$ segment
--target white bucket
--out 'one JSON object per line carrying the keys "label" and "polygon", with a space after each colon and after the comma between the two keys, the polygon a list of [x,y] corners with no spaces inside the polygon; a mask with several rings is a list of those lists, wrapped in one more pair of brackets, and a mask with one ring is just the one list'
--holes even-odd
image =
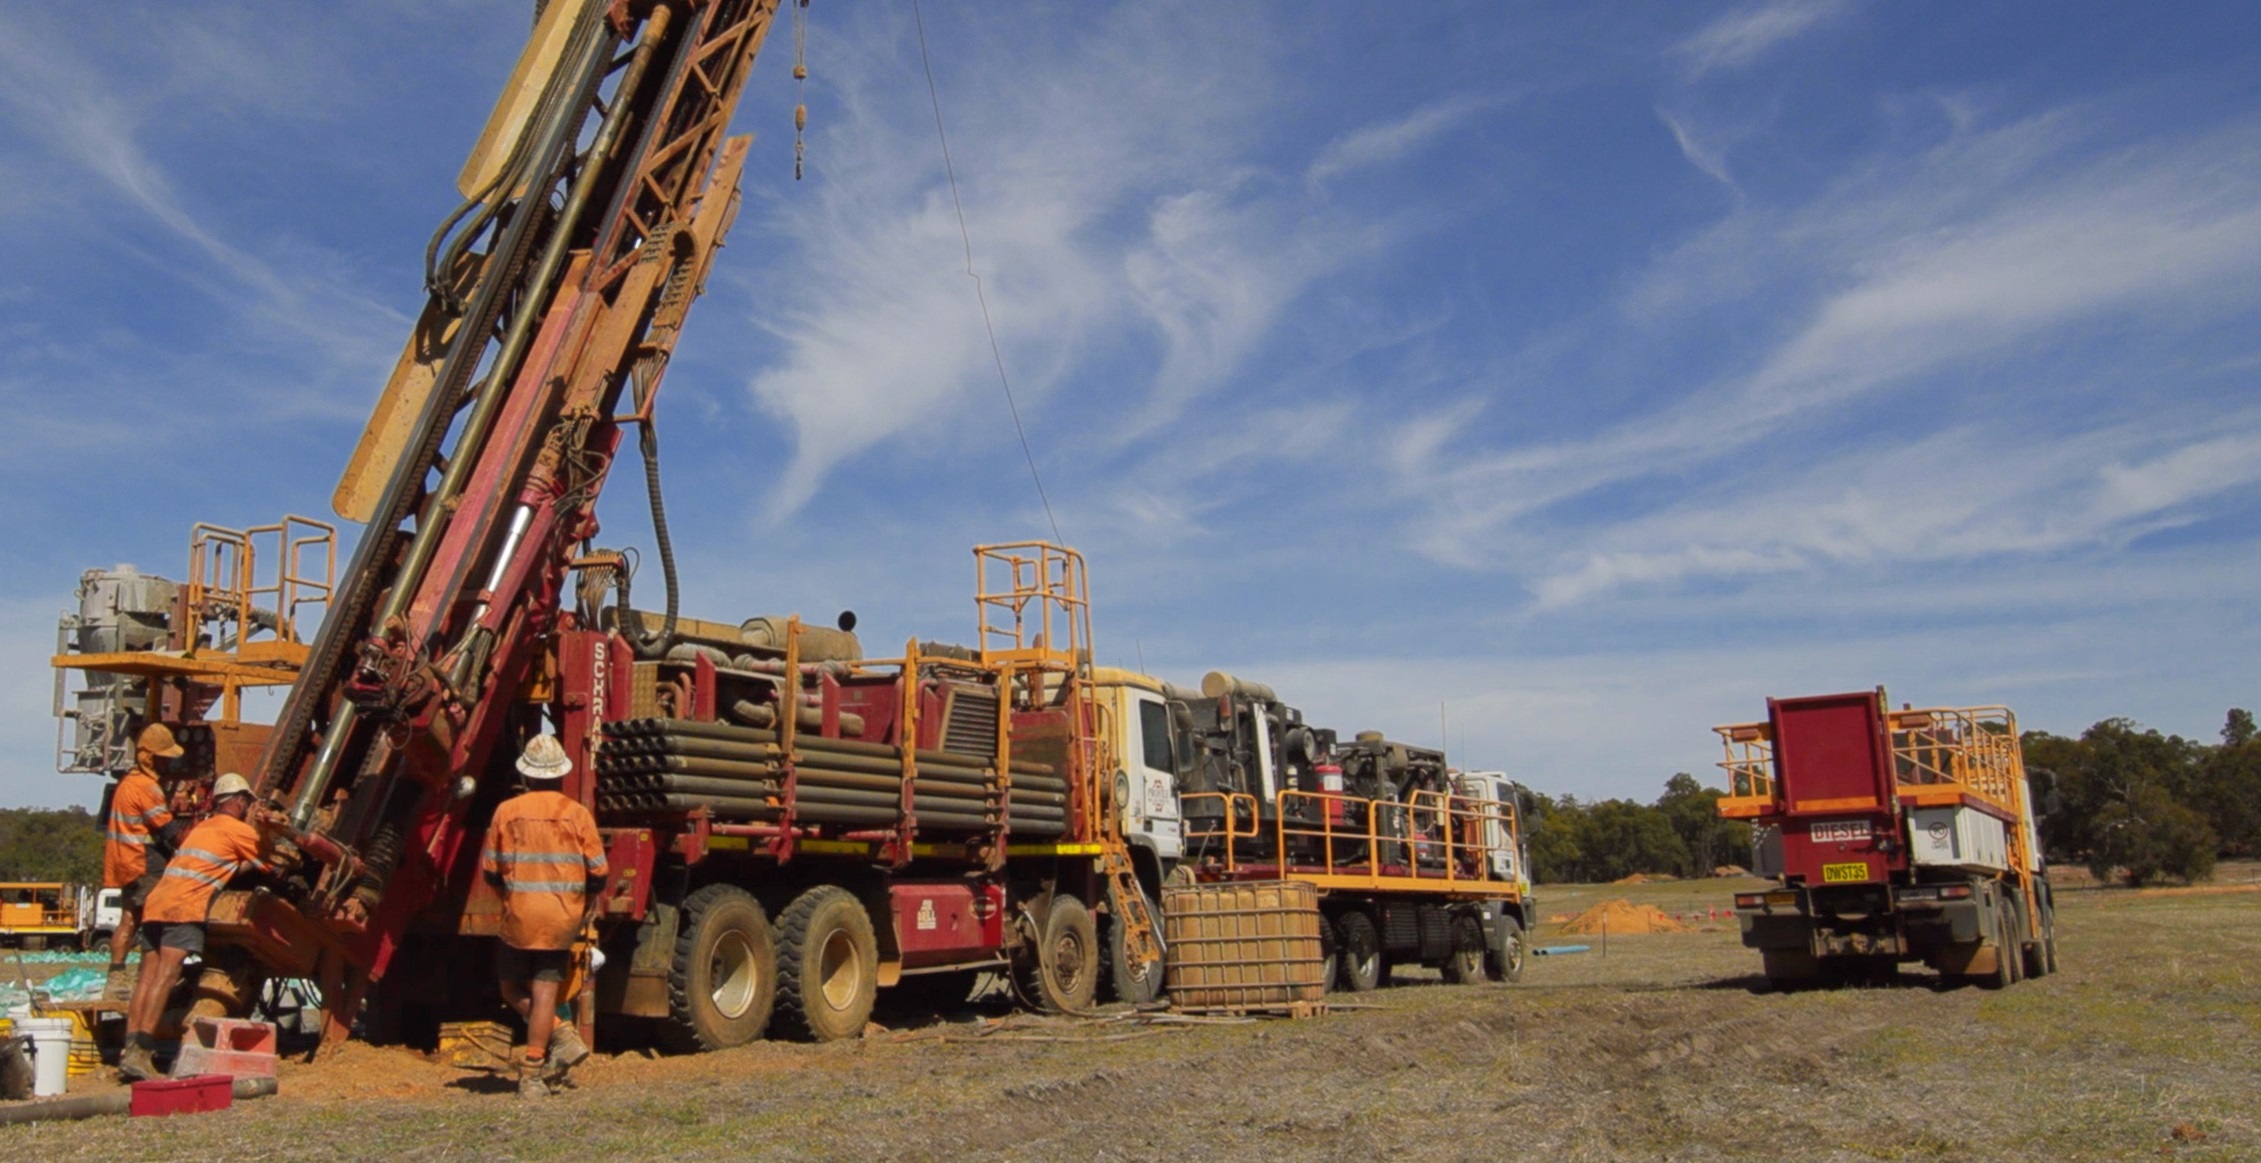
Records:
{"label": "white bucket", "polygon": [[29,1038],[35,1063],[34,1096],[41,1097],[65,1094],[73,1023],[67,1018],[20,1018],[15,1021],[16,1032]]}

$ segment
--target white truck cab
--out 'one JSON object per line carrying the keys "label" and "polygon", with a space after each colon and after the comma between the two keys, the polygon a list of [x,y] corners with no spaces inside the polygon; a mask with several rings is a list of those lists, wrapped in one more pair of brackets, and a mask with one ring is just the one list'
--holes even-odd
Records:
{"label": "white truck cab", "polygon": [[1122,806],[1124,835],[1134,847],[1149,850],[1165,869],[1184,853],[1183,824],[1177,793],[1177,740],[1162,681],[1149,676],[1114,668],[1096,668],[1095,681],[1110,722],[1119,766],[1115,775],[1117,799]]}
{"label": "white truck cab", "polygon": [[1521,788],[1503,772],[1461,772],[1455,776],[1454,787],[1457,794],[1466,799],[1496,802],[1504,809],[1483,824],[1487,866],[1495,877],[1512,881],[1526,894],[1531,888],[1527,856],[1522,846],[1519,826],[1511,828],[1510,820],[1521,825]]}

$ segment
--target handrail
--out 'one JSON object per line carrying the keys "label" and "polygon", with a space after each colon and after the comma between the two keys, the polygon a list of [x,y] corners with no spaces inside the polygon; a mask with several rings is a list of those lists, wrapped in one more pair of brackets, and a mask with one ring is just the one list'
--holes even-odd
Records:
{"label": "handrail", "polygon": [[[1393,881],[1416,880],[1452,884],[1513,882],[1520,855],[1507,874],[1496,874],[1485,856],[1490,850],[1489,826],[1499,825],[1503,841],[1512,848],[1520,832],[1515,805],[1505,801],[1433,791],[1416,792],[1406,800],[1365,798],[1341,792],[1288,789],[1277,792],[1268,829],[1258,813],[1259,797],[1247,793],[1209,792],[1184,794],[1187,844],[1205,840],[1224,840],[1221,872],[1234,875],[1258,862],[1246,859],[1238,842],[1268,832],[1273,844],[1261,861],[1269,868],[1312,862],[1327,870],[1323,875],[1383,888]],[[1203,814],[1193,808],[1194,803],[1217,800],[1224,809],[1223,827],[1198,827],[1189,822]],[[1384,831],[1385,817],[1402,812],[1409,826],[1402,836]],[[1388,846],[1402,846],[1407,853],[1400,873],[1396,862],[1385,858]],[[1299,847],[1311,851],[1313,859],[1298,862],[1290,857]],[[1244,809],[1252,822],[1245,829],[1237,822]],[[1441,870],[1432,876],[1422,870],[1433,866]],[[1423,855],[1433,848],[1436,860]]]}
{"label": "handrail", "polygon": [[[1190,805],[1197,801],[1218,800],[1222,809],[1223,829],[1195,829],[1188,823],[1182,835],[1186,841],[1223,839],[1225,846],[1225,863],[1228,868],[1237,868],[1235,841],[1241,839],[1254,839],[1260,832],[1260,817],[1257,811],[1258,797],[1244,793],[1230,792],[1193,792],[1180,795],[1181,813],[1189,821],[1199,813],[1192,811]],[[1241,801],[1245,801],[1250,825],[1243,832],[1235,823],[1239,815],[1235,810]]]}

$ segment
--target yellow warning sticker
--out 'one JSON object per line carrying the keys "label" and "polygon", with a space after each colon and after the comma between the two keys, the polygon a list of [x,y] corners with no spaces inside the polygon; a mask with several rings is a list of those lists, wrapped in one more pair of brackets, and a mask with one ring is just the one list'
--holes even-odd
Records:
{"label": "yellow warning sticker", "polygon": [[1851,863],[1828,863],[1823,866],[1823,878],[1826,883],[1855,883],[1864,882],[1870,879],[1868,865],[1864,861]]}

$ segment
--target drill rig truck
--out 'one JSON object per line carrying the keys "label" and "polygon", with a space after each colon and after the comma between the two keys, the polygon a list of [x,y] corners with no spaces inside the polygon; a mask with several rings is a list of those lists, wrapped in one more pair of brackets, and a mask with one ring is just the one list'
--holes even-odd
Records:
{"label": "drill rig truck", "polygon": [[[335,510],[364,526],[347,565],[319,589],[319,631],[276,635],[273,647],[193,641],[194,608],[143,642],[58,656],[59,665],[193,695],[188,706],[102,704],[89,767],[132,718],[198,717],[223,680],[288,684],[274,726],[215,739],[248,759],[284,872],[215,897],[196,1008],[241,1014],[273,977],[318,982],[326,1047],[352,1034],[429,1042],[442,1021],[497,1012],[487,966],[500,903],[475,869],[487,820],[513,789],[512,756],[534,733],[555,731],[575,764],[565,789],[596,812],[612,873],[591,901],[590,941],[606,958],[573,992],[584,1026],[600,1011],[645,1020],[665,1043],[712,1050],[781,1030],[818,1040],[858,1035],[878,989],[980,969],[1012,969],[1033,1003],[1060,1010],[1088,1005],[1100,970],[1093,911],[1107,911],[1133,964],[1161,962],[1101,760],[1084,561],[1071,550],[1033,543],[978,549],[976,644],[867,660],[847,615],[833,628],[777,616],[714,624],[682,616],[657,480],[654,402],[681,330],[735,214],[748,138],[724,136],[778,0],[554,0],[540,8],[531,38],[457,184],[463,200],[427,248],[425,305],[336,491]],[[664,613],[630,606],[627,555],[597,546],[596,501],[631,429],[644,455],[668,596]]]}
{"label": "drill rig truck", "polygon": [[1778,987],[1891,979],[1902,962],[1922,962],[1946,977],[1998,988],[2056,969],[2053,898],[2039,843],[2035,791],[2025,771],[2015,717],[2003,707],[1890,709],[1882,688],[1869,692],[1769,700],[1767,720],[1715,727],[1725,746],[1729,791],[1717,804],[1721,816],[1754,825],[1754,873],[1779,881],[1768,891],[1736,894],[1735,905],[1745,946],[1760,950],[1765,974]]}

